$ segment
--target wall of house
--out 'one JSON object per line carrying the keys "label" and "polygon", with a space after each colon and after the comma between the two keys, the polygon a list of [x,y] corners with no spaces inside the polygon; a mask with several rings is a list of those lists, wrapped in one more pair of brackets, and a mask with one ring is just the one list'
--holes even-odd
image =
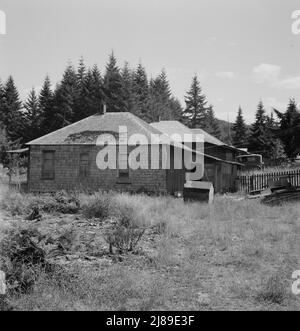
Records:
{"label": "wall of house", "polygon": [[[129,181],[124,182],[120,182],[118,178],[118,169],[111,169],[101,170],[97,167],[96,160],[97,155],[102,147],[98,146],[83,146],[77,145],[52,146],[48,145],[46,146],[30,146],[30,159],[28,184],[30,192],[54,192],[58,190],[72,190],[76,189],[92,191],[103,190],[132,191],[137,191],[142,189],[152,191],[165,193],[167,191],[166,180],[166,170],[157,170],[145,169],[129,170]],[[42,155],[43,151],[55,151],[55,180],[42,180]],[[89,153],[90,162],[89,169],[89,174],[88,178],[81,178],[79,174],[80,153]],[[148,147],[148,163],[151,159],[151,151]],[[162,153],[160,153],[157,160],[153,160],[158,163]]]}

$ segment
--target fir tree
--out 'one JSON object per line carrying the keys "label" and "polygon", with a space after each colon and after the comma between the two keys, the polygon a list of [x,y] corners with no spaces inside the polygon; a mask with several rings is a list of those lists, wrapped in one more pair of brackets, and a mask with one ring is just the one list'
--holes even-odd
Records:
{"label": "fir tree", "polygon": [[134,71],[133,76],[133,83],[132,88],[134,101],[136,105],[136,108],[140,110],[139,111],[141,118],[145,120],[149,120],[148,112],[149,108],[148,109],[149,103],[149,85],[147,75],[145,69],[140,62],[136,70]]}
{"label": "fir tree", "polygon": [[192,83],[190,89],[187,93],[185,97],[186,108],[183,112],[182,117],[183,115],[183,121],[191,128],[202,128],[205,126],[206,104],[206,96],[202,92],[199,81],[197,76],[193,76]]}
{"label": "fir tree", "polygon": [[217,138],[220,138],[221,134],[219,125],[214,113],[213,106],[214,105],[209,105],[205,117],[205,128],[204,126],[205,131]]}
{"label": "fir tree", "polygon": [[283,143],[286,155],[292,160],[296,158],[298,151],[299,146],[300,148],[300,113],[297,108],[297,104],[294,99],[290,99],[289,104],[285,113],[283,114],[278,111],[274,109],[276,113],[280,120],[279,131],[277,131],[278,136],[280,137]]}
{"label": "fir tree", "polygon": [[1,119],[6,129],[7,135],[10,140],[14,141],[18,139],[22,139],[22,114],[21,110],[22,104],[19,98],[19,94],[14,82],[14,81],[11,75],[7,81],[4,87],[4,94],[2,100],[1,115]]}
{"label": "fir tree", "polygon": [[51,87],[51,82],[49,76],[46,76],[41,90],[38,97],[39,107],[41,115],[41,134],[44,135],[54,130],[55,117],[53,99],[53,93]]}
{"label": "fir tree", "polygon": [[24,116],[24,121],[23,125],[24,129],[24,136],[27,141],[30,141],[34,139],[39,137],[41,134],[41,126],[42,120],[41,111],[39,107],[39,103],[38,98],[34,89],[32,89],[29,94],[27,101],[24,104],[25,111]]}
{"label": "fir tree", "polygon": [[238,148],[246,148],[248,145],[248,132],[247,127],[244,120],[241,107],[239,107],[238,114],[235,122],[232,129],[233,133],[233,145]]}
{"label": "fir tree", "polygon": [[105,95],[104,97],[103,86],[103,81],[100,70],[99,70],[97,65],[95,64],[92,68],[91,72],[92,74],[92,83],[91,92],[92,96],[93,104],[90,115],[103,112],[103,106]]}
{"label": "fir tree", "polygon": [[56,88],[54,95],[54,102],[55,122],[55,126],[54,124],[55,129],[58,129],[68,125],[73,122],[74,118],[74,111],[76,103],[78,96],[77,74],[73,66],[70,63],[65,70],[62,81]]}
{"label": "fir tree", "polygon": [[257,110],[256,115],[256,119],[251,129],[249,145],[251,152],[256,153],[260,153],[268,157],[270,153],[272,146],[272,139],[269,131],[266,112],[265,111],[264,106],[262,101],[260,101]]}
{"label": "fir tree", "polygon": [[106,71],[104,79],[104,85],[105,101],[107,105],[107,112],[123,112],[125,107],[122,98],[122,79],[119,68],[117,65],[117,61],[112,51],[112,53],[109,58],[108,64],[106,66]]}

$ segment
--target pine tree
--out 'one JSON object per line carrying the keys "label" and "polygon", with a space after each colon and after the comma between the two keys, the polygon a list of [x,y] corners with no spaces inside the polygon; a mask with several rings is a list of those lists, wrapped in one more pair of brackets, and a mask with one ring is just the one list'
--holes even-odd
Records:
{"label": "pine tree", "polygon": [[132,87],[133,95],[135,106],[139,111],[141,118],[145,120],[145,121],[149,121],[149,116],[148,112],[149,108],[149,84],[147,76],[145,69],[141,63],[140,62],[136,70],[134,71],[133,76],[133,82]]}
{"label": "pine tree", "polygon": [[65,70],[61,84],[57,85],[56,89],[54,93],[54,104],[55,122],[54,126],[56,130],[72,123],[74,119],[74,110],[76,105],[76,101],[78,96],[77,74],[73,66],[70,63]]}
{"label": "pine tree", "polygon": [[103,112],[103,106],[105,95],[104,97],[103,86],[103,81],[100,70],[99,70],[97,65],[95,64],[92,68],[91,72],[92,74],[92,86],[91,90],[92,100],[93,106],[92,106],[90,115]]}
{"label": "pine tree", "polygon": [[292,160],[296,158],[300,144],[300,113],[297,108],[297,104],[295,99],[290,99],[289,104],[285,113],[283,114],[275,109],[274,110],[279,118],[280,120],[279,130],[276,132],[281,139],[283,143],[286,155]]}
{"label": "pine tree", "polygon": [[125,106],[122,97],[122,79],[119,68],[117,65],[117,61],[115,57],[113,51],[109,58],[108,64],[106,66],[106,71],[104,79],[104,88],[105,100],[107,107],[107,112],[120,112],[124,111]]}
{"label": "pine tree", "polygon": [[88,116],[89,112],[87,101],[87,95],[90,91],[87,91],[86,82],[86,72],[87,70],[85,66],[83,57],[81,57],[79,61],[79,63],[76,75],[77,81],[77,85],[76,98],[74,103],[73,112],[73,116],[72,121],[76,122]]}
{"label": "pine tree", "polygon": [[4,91],[3,102],[1,112],[1,119],[6,129],[7,135],[10,140],[14,141],[18,139],[22,139],[22,114],[21,110],[22,104],[19,98],[19,94],[14,82],[14,81],[11,75],[7,81],[4,87]]}
{"label": "pine tree", "polygon": [[[151,79],[150,84],[150,89],[151,103],[149,103],[148,110],[151,114],[150,121],[167,120],[171,120],[179,117],[177,113],[178,109],[178,104],[174,98],[172,98],[171,92],[169,84],[167,77],[166,71],[163,69],[159,75],[155,79]],[[152,107],[152,109],[149,108]]]}
{"label": "pine tree", "polygon": [[170,104],[171,114],[171,120],[177,120],[177,121],[181,120],[182,112],[183,110],[181,104],[179,100],[172,96],[169,103]]}
{"label": "pine tree", "polygon": [[214,113],[213,106],[214,105],[209,105],[209,106],[205,115],[205,125],[204,130],[210,134],[217,138],[220,138],[221,134],[219,125]]}
{"label": "pine tree", "polygon": [[34,89],[32,89],[29,94],[28,97],[27,101],[24,103],[24,107],[26,111],[24,114],[24,121],[23,125],[24,129],[24,136],[25,140],[30,141],[34,139],[39,137],[41,134],[42,115],[41,110],[39,107],[39,103],[38,98]]}
{"label": "pine tree", "polygon": [[256,117],[255,123],[252,125],[251,130],[249,141],[249,145],[251,152],[256,153],[260,153],[264,156],[269,157],[272,146],[272,138],[269,131],[266,112],[265,111],[264,106],[262,101],[260,101],[257,108]]}
{"label": "pine tree", "polygon": [[0,81],[0,125],[2,121],[3,123],[3,119],[2,116],[3,118],[4,107],[3,109],[4,105],[4,100],[5,92],[4,87],[1,80]]}
{"label": "pine tree", "polygon": [[124,106],[125,111],[131,112],[137,116],[141,117],[141,113],[139,108],[138,103],[133,90],[133,76],[134,74],[130,67],[128,62],[125,62],[125,63],[121,71],[122,85],[122,95]]}
{"label": "pine tree", "polygon": [[191,128],[202,128],[205,126],[206,102],[206,96],[202,92],[199,81],[197,76],[193,76],[192,83],[190,89],[185,97],[186,108],[183,112],[182,117],[183,115],[183,121]]}
{"label": "pine tree", "polygon": [[233,145],[238,148],[246,148],[248,145],[248,132],[247,127],[244,120],[241,107],[239,107],[238,114],[235,122],[232,129],[233,133]]}
{"label": "pine tree", "polygon": [[56,118],[54,113],[53,94],[51,87],[51,82],[49,76],[46,76],[41,90],[38,97],[39,107],[41,115],[41,135],[44,135],[53,131]]}

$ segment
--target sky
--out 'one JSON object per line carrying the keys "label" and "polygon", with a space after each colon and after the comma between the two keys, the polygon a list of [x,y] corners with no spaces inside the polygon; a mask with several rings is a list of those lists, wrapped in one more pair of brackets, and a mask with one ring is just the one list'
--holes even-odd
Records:
{"label": "sky", "polygon": [[69,60],[76,65],[82,55],[87,66],[97,63],[103,72],[110,53],[113,49],[121,68],[126,60],[134,67],[140,62],[146,67],[149,77],[157,75],[163,67],[167,72],[173,93],[184,105],[184,95],[190,86],[193,75],[197,74],[208,102],[214,104],[216,116],[221,119],[234,121],[240,104],[243,110],[247,123],[253,122],[257,105],[260,99],[264,102],[268,113],[274,107],[284,111],[290,98],[294,97],[300,104],[300,36],[292,33],[292,13],[296,10],[300,10],[300,1],[294,0],[127,0],[0,0],[0,10],[6,14],[6,35],[0,35],[0,78],[4,82],[9,75],[13,76],[20,92],[21,97],[25,98],[30,89],[34,86],[38,91],[47,73],[55,85],[60,79]]}

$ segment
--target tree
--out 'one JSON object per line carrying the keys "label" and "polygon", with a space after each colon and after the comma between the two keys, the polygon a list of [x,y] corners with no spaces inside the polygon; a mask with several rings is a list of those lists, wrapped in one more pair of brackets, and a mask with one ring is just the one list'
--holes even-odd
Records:
{"label": "tree", "polygon": [[39,107],[39,103],[38,98],[34,89],[32,89],[29,94],[27,101],[24,103],[24,107],[26,111],[24,113],[24,121],[23,125],[24,129],[24,134],[23,134],[26,141],[28,142],[39,137],[41,134],[42,126],[41,128],[42,120],[42,115],[41,111]]}
{"label": "tree", "polygon": [[137,68],[134,72],[133,74],[133,78],[132,89],[135,106],[139,111],[140,117],[145,120],[149,121],[148,109],[149,103],[149,84],[147,76],[145,69],[141,63],[139,63]]}
{"label": "tree", "polygon": [[286,160],[287,157],[285,152],[284,147],[281,140],[279,139],[275,139],[272,145],[271,150],[271,158],[273,161],[281,163],[282,161]]}
{"label": "tree", "polygon": [[251,128],[251,131],[249,141],[249,145],[251,152],[256,153],[260,153],[266,157],[270,157],[270,153],[272,146],[272,137],[270,133],[270,130],[268,126],[268,120],[263,103],[264,102],[260,101],[257,108],[256,117],[255,121]]}
{"label": "tree", "polygon": [[138,104],[137,99],[134,93],[133,88],[133,78],[134,74],[133,70],[129,67],[129,63],[127,62],[126,61],[121,71],[122,85],[122,95],[124,106],[124,110],[132,113],[136,115],[137,116],[141,117],[141,111]]}
{"label": "tree", "polygon": [[[0,81],[0,114],[1,116],[4,105],[4,100],[5,92],[4,87],[1,80]],[[0,120],[2,120],[1,117]]]}
{"label": "tree", "polygon": [[63,76],[62,81],[58,84],[54,93],[54,117],[55,115],[54,124],[54,129],[58,129],[68,125],[73,122],[74,118],[74,111],[76,103],[78,96],[77,74],[73,66],[70,63],[65,70]]}
{"label": "tree", "polygon": [[86,82],[87,77],[86,70],[83,57],[81,57],[79,61],[79,63],[76,75],[76,90],[74,103],[73,110],[73,117],[72,121],[76,122],[88,116],[89,111],[88,107],[90,106],[87,103],[87,99],[89,92],[87,89]]}
{"label": "tree", "polygon": [[191,128],[203,128],[205,125],[206,106],[207,102],[206,101],[206,96],[202,92],[199,81],[197,76],[193,76],[192,83],[190,89],[187,93],[185,97],[186,108],[183,112],[182,117],[183,115],[183,121]]}
{"label": "tree", "polygon": [[54,104],[52,103],[54,102],[53,97],[54,99],[53,93],[51,87],[51,82],[49,76],[46,76],[41,90],[39,94],[38,100],[39,104],[39,108],[41,115],[41,135],[44,135],[53,131],[55,122]]}
{"label": "tree", "polygon": [[283,114],[278,111],[279,110],[274,109],[275,113],[279,117],[280,121],[279,128],[276,132],[276,135],[282,140],[284,147],[286,155],[291,159],[295,159],[299,151],[300,145],[300,113],[297,108],[297,104],[295,99],[290,99],[289,104],[285,113]]}
{"label": "tree", "polygon": [[214,113],[213,106],[214,105],[209,105],[209,106],[205,115],[205,123],[204,130],[210,134],[217,138],[220,138],[221,134],[219,125]]}
{"label": "tree", "polygon": [[237,117],[232,129],[233,133],[233,145],[238,148],[244,148],[248,146],[248,132],[247,127],[244,120],[243,116],[242,109],[243,108],[239,107]]}
{"label": "tree", "polygon": [[12,77],[10,75],[4,87],[4,93],[2,98],[2,102],[0,118],[6,129],[7,135],[9,139],[13,141],[18,139],[22,137],[22,113],[21,111],[22,103],[19,98],[19,94]]}
{"label": "tree", "polygon": [[107,105],[107,112],[120,112],[124,111],[125,106],[122,97],[122,79],[118,65],[117,67],[117,62],[113,52],[112,53],[109,58],[108,64],[106,66],[106,71],[104,79],[104,87],[105,101]]}

